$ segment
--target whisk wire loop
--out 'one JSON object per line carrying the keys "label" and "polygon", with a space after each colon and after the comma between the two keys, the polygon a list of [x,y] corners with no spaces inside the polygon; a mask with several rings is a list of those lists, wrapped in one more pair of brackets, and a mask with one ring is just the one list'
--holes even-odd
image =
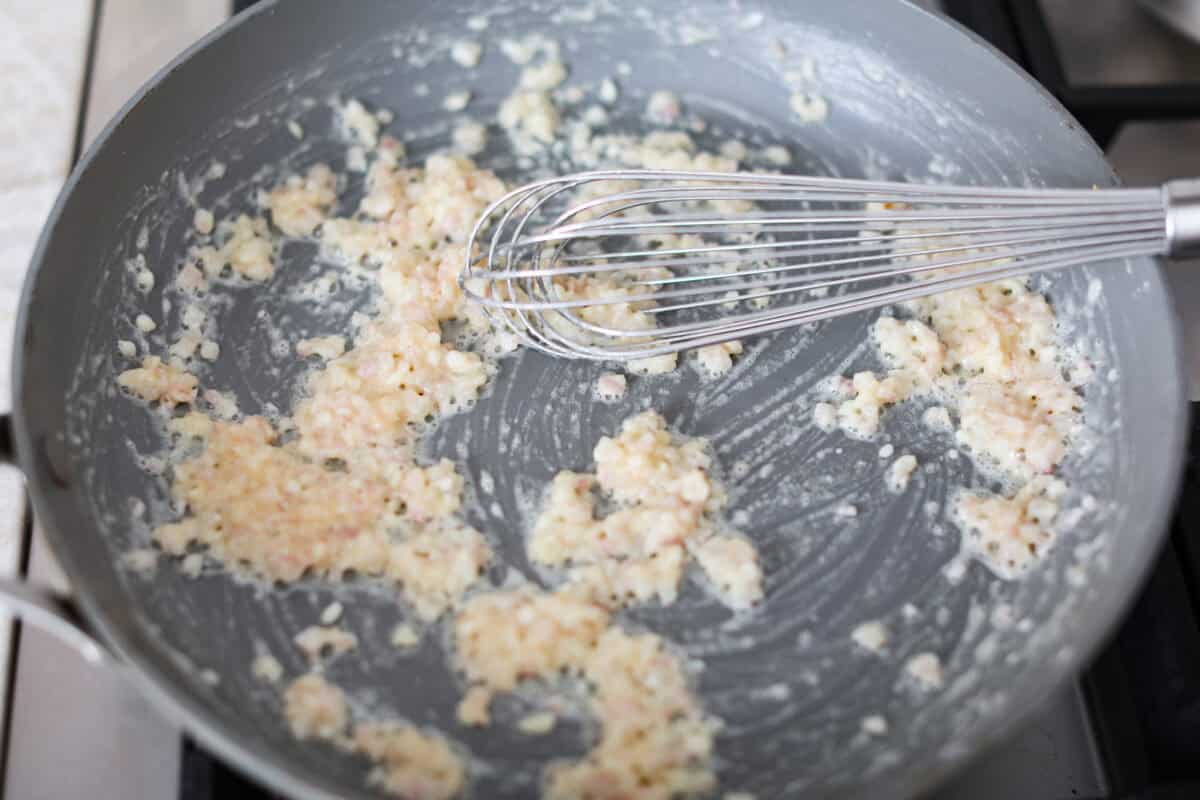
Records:
{"label": "whisk wire loop", "polygon": [[489,206],[472,229],[461,286],[497,329],[511,332],[527,345],[555,355],[601,360],[636,360],[763,334],[990,282],[1075,266],[1164,253],[1168,250],[1169,194],[1160,189],[1043,189],[943,186],[783,175],[635,170],[602,170],[542,180],[519,188]]}

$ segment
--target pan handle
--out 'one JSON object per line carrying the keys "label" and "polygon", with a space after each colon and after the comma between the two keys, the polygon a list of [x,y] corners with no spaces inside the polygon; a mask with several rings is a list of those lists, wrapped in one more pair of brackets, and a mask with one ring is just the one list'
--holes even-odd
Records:
{"label": "pan handle", "polygon": [[89,663],[96,666],[115,666],[110,654],[85,630],[73,604],[68,598],[14,579],[0,578],[0,606],[21,620],[56,638],[79,653]]}
{"label": "pan handle", "polygon": [[[89,634],[72,601],[67,597],[48,589],[40,588],[15,578],[0,578],[0,607],[21,620],[56,638],[79,653],[88,663],[98,666],[115,666],[115,661],[105,648]],[[11,414],[2,414],[0,418],[0,464],[16,464],[12,430]]]}

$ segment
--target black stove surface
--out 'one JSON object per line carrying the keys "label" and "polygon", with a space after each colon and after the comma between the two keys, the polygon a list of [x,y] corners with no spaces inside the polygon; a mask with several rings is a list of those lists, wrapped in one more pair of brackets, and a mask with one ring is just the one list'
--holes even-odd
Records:
{"label": "black stove surface", "polygon": [[1200,797],[1200,534],[1200,404],[1193,404],[1188,460],[1170,536],[1138,600],[1107,647],[1084,675],[1082,682],[1112,797]]}
{"label": "black stove surface", "polygon": [[[1189,456],[1170,536],[1142,592],[1117,633],[1080,679],[1101,762],[1101,784],[1109,788],[1103,800],[1165,800],[1200,798],[1200,404],[1193,404]],[[1074,85],[1069,80],[1056,51],[1053,34],[1038,0],[941,0],[946,13],[972,29],[1026,69],[1060,99],[1102,146],[1109,144],[1120,127],[1130,121],[1200,118],[1200,83],[1139,86]],[[180,800],[209,800],[216,797],[283,798],[256,786],[185,738],[182,762]],[[251,6],[255,0],[234,0],[235,11]]]}

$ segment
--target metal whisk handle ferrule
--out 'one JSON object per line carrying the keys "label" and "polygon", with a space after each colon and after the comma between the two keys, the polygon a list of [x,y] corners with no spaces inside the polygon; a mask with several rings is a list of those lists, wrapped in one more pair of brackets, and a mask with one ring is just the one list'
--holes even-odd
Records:
{"label": "metal whisk handle ferrule", "polygon": [[1170,256],[1178,257],[1200,257],[1200,179],[1193,178],[1169,181],[1163,185],[1163,193],[1165,209],[1166,238]]}

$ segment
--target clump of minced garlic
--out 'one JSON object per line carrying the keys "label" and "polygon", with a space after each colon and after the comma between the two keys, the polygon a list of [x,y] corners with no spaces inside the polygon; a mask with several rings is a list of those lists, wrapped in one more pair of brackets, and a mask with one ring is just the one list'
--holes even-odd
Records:
{"label": "clump of minced garlic", "polygon": [[[393,579],[421,616],[434,620],[476,582],[491,556],[486,540],[461,515],[463,480],[450,460],[420,465],[413,451],[412,427],[469,406],[488,379],[490,369],[480,357],[442,340],[441,324],[453,318],[478,323],[467,311],[455,278],[465,256],[462,226],[505,190],[502,182],[462,157],[432,156],[423,169],[402,168],[396,155],[399,148],[381,140],[381,153],[368,176],[368,190],[356,218],[333,217],[327,167],[316,166],[301,180],[288,180],[267,195],[273,222],[295,235],[320,233],[323,247],[350,263],[373,262],[386,302],[378,316],[362,328],[348,351],[343,342],[307,340],[296,349],[322,357],[324,367],[310,374],[306,391],[289,419],[273,422],[259,416],[216,420],[195,410],[169,424],[185,440],[200,440],[204,448],[175,466],[172,491],[187,515],[154,531],[156,540],[168,553],[183,554],[196,545],[204,546],[209,557],[272,580],[292,581],[308,573],[336,578],[350,571]],[[183,360],[147,356],[141,367],[122,373],[121,384],[144,399],[167,406],[195,401],[198,386]],[[418,240],[429,246],[421,255],[398,243]],[[197,258],[211,258],[209,250],[199,248]],[[196,284],[191,291],[205,293],[208,284]]]}
{"label": "clump of minced garlic", "polygon": [[[1082,423],[1082,398],[1077,384],[1066,375],[1054,312],[1046,298],[1029,287],[1027,280],[1016,278],[930,296],[901,305],[908,318],[882,316],[874,324],[873,339],[887,366],[885,374],[864,371],[841,383],[841,398],[815,406],[814,419],[821,428],[840,428],[853,437],[868,438],[876,434],[884,408],[913,397],[934,397],[957,414],[956,440],[981,462],[1016,487],[1013,494],[1002,496],[980,491],[960,492],[955,505],[955,518],[964,531],[966,549],[1001,577],[1013,578],[1044,554],[1053,541],[1053,523],[1065,485],[1051,475],[1066,455],[1071,440]],[[926,414],[928,425],[948,428],[949,415],[942,405]],[[893,470],[888,477],[897,488],[903,487]]]}
{"label": "clump of minced garlic", "polygon": [[[675,601],[686,560],[694,558],[724,601],[733,608],[747,608],[762,598],[762,577],[755,549],[747,540],[718,531],[716,515],[725,502],[724,490],[709,475],[711,458],[702,439],[674,440],[662,416],[651,410],[625,420],[617,437],[601,439],[594,451],[596,474],[562,471],[556,476],[526,545],[532,562],[551,567],[569,567],[566,580],[595,601],[607,605],[658,600],[666,604]],[[598,488],[617,506],[611,513],[597,519],[595,492]]]}
{"label": "clump of minced garlic", "polygon": [[470,686],[458,713],[464,724],[489,725],[488,706],[493,695],[532,682],[552,685],[564,676],[579,677],[590,687],[589,708],[601,726],[597,741],[581,759],[553,764],[545,770],[545,796],[552,798],[609,797],[667,797],[690,796],[713,790],[716,782],[711,761],[715,721],[705,716],[690,686],[680,658],[657,635],[631,633],[614,624],[607,610],[568,587],[552,594],[524,589],[491,592],[471,599],[453,623],[453,640],[457,661]]}
{"label": "clump of minced garlic", "polygon": [[283,694],[284,715],[294,736],[301,740],[324,740],[343,750],[363,756],[375,765],[367,777],[371,784],[397,797],[445,800],[458,796],[465,787],[467,775],[464,757],[439,733],[395,719],[354,721],[344,692],[314,670],[289,683]]}

